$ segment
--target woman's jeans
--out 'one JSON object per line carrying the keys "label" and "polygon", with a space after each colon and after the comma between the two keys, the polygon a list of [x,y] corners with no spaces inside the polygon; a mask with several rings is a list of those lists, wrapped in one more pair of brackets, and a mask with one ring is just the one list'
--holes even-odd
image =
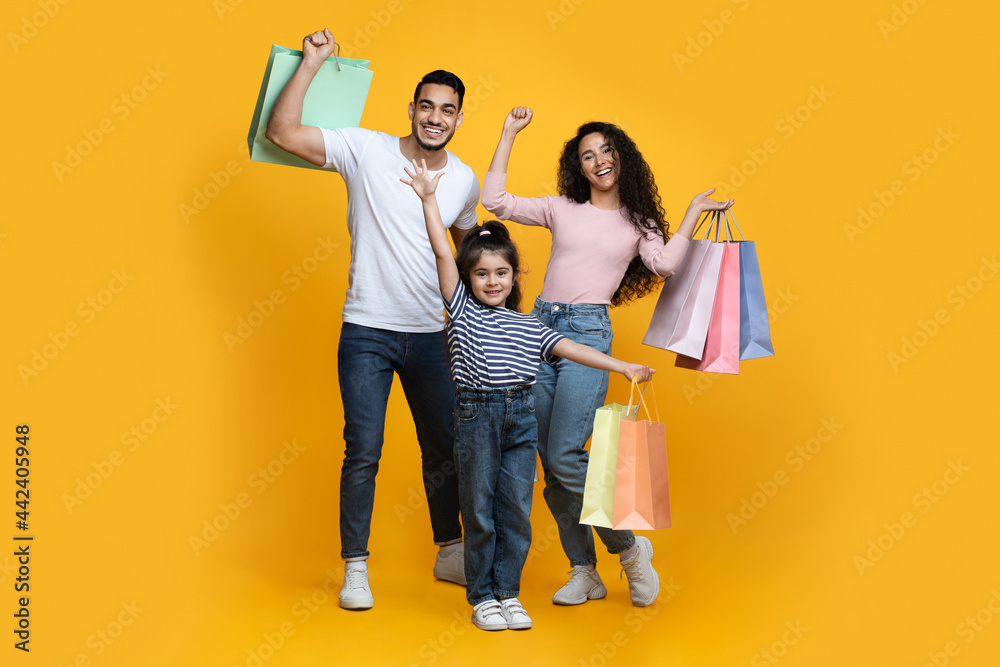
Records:
{"label": "woman's jeans", "polygon": [[[538,449],[544,473],[544,498],[558,526],[561,544],[572,566],[593,564],[597,563],[592,527],[579,523],[583,500],[588,458],[584,445],[592,433],[595,411],[605,404],[609,372],[591,368],[559,357],[555,363],[541,362],[534,387],[538,435]],[[604,305],[548,303],[538,298],[532,312],[543,324],[572,340],[607,354],[611,353],[612,333],[608,307]],[[619,554],[630,549],[636,541],[632,531],[593,527],[611,554]]]}
{"label": "woman's jeans", "polygon": [[534,397],[529,386],[475,389],[458,385],[455,400],[455,445],[458,462],[461,514],[464,531],[465,567],[468,600],[473,606],[487,600],[515,597],[519,594],[521,573],[529,550],[531,538],[530,513],[532,499],[537,433],[534,415]]}

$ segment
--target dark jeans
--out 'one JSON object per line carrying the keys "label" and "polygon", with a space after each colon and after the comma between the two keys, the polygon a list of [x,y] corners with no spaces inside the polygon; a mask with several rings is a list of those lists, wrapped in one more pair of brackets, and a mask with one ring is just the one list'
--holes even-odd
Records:
{"label": "dark jeans", "polygon": [[531,542],[530,514],[535,466],[537,432],[534,415],[534,398],[529,386],[523,385],[509,388],[473,389],[459,386],[455,401],[456,449],[459,465],[463,525],[465,529],[465,565],[468,601],[472,606],[484,601],[518,596],[521,574]]}
{"label": "dark jeans", "polygon": [[444,333],[409,333],[384,330],[343,323],[338,353],[339,380],[345,415],[345,455],[341,472],[340,521],[342,556],[345,560],[359,560],[367,557],[375,490],[375,481],[383,444],[386,410],[394,372],[398,375],[414,421],[422,458],[423,479],[435,544],[444,544],[461,539],[457,469],[454,458],[453,409],[455,385],[451,378]]}

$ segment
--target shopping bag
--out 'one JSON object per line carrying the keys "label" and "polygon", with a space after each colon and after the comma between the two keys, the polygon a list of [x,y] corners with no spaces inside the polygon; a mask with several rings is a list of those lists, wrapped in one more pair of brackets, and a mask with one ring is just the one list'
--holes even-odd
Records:
{"label": "shopping bag", "polygon": [[[646,404],[642,402],[647,420],[622,420],[620,424],[614,500],[613,529],[645,530],[671,527],[671,519],[665,435],[665,428],[658,415],[655,421],[650,418]],[[655,389],[653,397],[655,407]]]}
{"label": "shopping bag", "polygon": [[740,245],[736,242],[732,242],[727,223],[727,241],[718,245],[722,246],[723,258],[704,350],[700,360],[689,356],[678,354],[675,365],[679,367],[702,371],[735,374],[739,373],[741,321]]}
{"label": "shopping bag", "polygon": [[619,425],[623,420],[627,421],[630,414],[634,417],[639,405],[632,406],[635,384],[627,406],[615,402],[596,409],[580,521],[579,523],[611,528],[614,503],[615,475],[618,451]]}
{"label": "shopping bag", "polygon": [[709,238],[712,228],[720,218],[718,211],[714,211],[702,221],[709,220],[709,225],[704,238],[692,241],[685,260],[675,273],[667,280],[662,290],[643,343],[700,359],[703,352],[722,260],[722,248]]}
{"label": "shopping bag", "polygon": [[[302,117],[302,124],[325,128],[358,127],[373,75],[368,68],[370,61],[331,57],[323,63],[309,87],[304,98]],[[248,143],[251,159],[255,161],[314,169],[322,168],[280,149],[265,137],[266,128],[276,99],[301,62],[303,52],[276,45],[272,46],[248,136]]]}
{"label": "shopping bag", "polygon": [[[756,250],[754,242],[745,240],[739,241],[740,256],[740,360],[745,360],[770,356],[775,356],[770,334],[768,313]],[[740,233],[741,239],[743,235],[733,216],[733,221]]]}

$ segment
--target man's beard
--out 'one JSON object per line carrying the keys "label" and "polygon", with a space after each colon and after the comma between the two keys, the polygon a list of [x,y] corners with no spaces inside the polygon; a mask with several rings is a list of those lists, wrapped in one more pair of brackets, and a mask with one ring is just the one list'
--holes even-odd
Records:
{"label": "man's beard", "polygon": [[423,150],[432,151],[438,151],[444,149],[447,144],[454,135],[454,132],[447,136],[442,143],[433,145],[425,143],[421,137],[420,130],[420,126],[415,124],[413,128],[412,134],[418,144]]}

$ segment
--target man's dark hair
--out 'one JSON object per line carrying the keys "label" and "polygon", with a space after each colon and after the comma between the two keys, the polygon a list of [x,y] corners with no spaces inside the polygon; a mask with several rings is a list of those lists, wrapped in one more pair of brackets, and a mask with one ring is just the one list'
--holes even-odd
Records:
{"label": "man's dark hair", "polygon": [[425,75],[417,85],[414,94],[414,104],[418,103],[421,89],[424,84],[433,84],[449,86],[458,94],[458,110],[461,110],[463,103],[465,91],[465,87],[461,79],[456,75],[450,72],[443,70],[436,70]]}

